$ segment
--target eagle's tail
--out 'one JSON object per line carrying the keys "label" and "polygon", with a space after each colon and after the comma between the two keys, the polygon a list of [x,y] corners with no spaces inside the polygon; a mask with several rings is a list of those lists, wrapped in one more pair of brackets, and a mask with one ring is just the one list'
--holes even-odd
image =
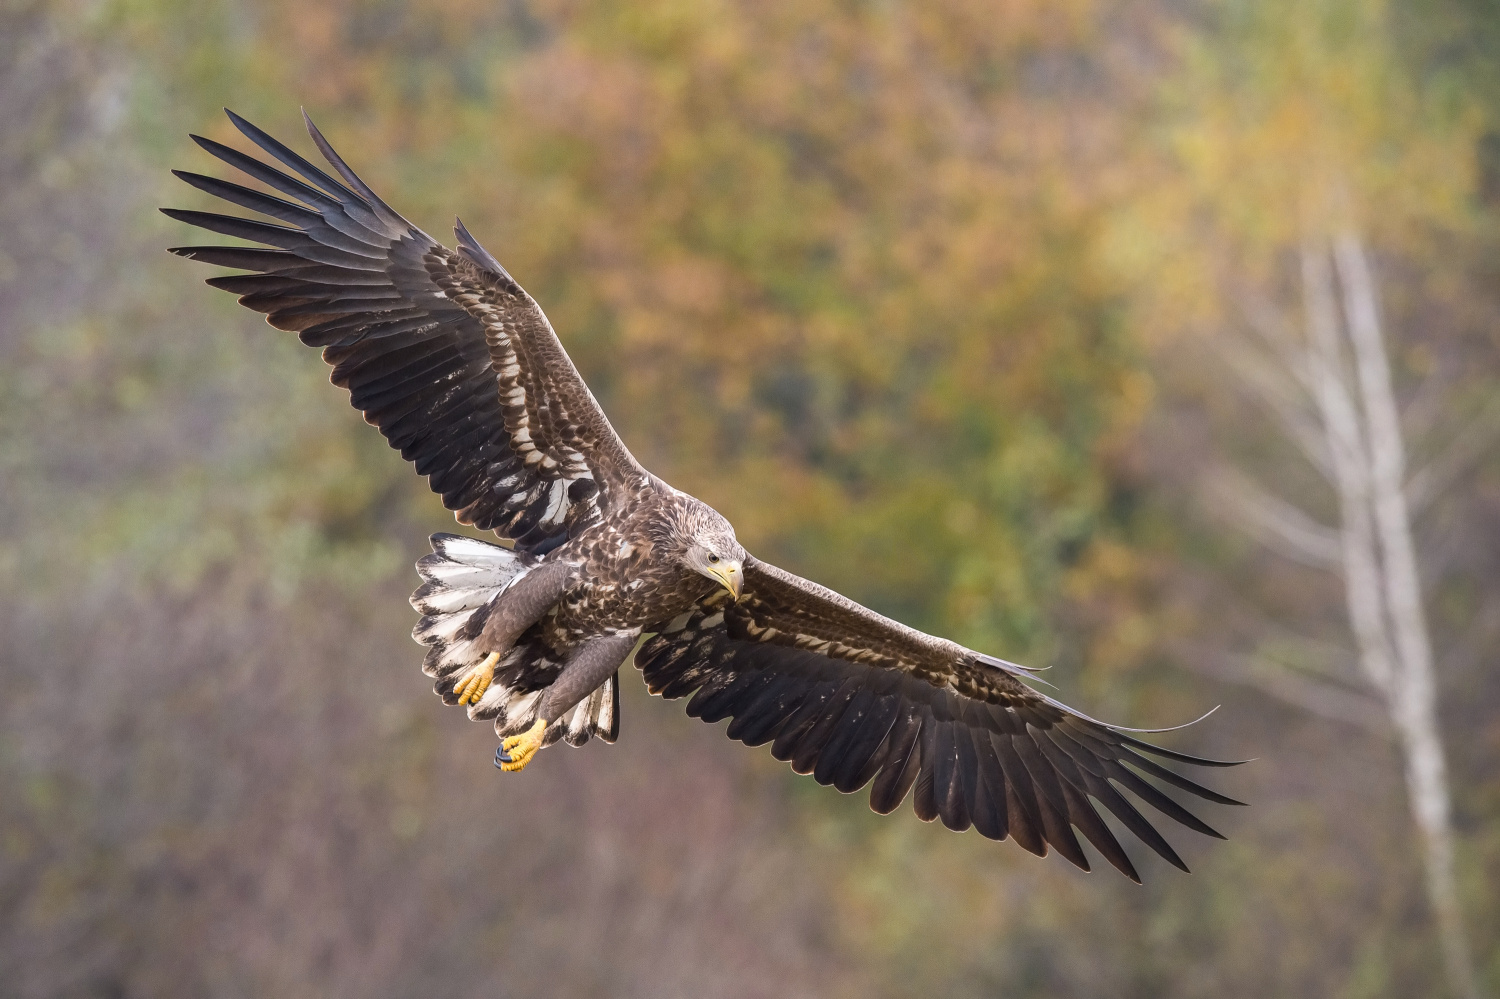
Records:
{"label": "eagle's tail", "polygon": [[[411,596],[411,605],[423,615],[412,633],[415,641],[430,647],[422,665],[425,673],[436,678],[435,690],[448,704],[457,704],[453,680],[486,657],[476,643],[496,597],[538,563],[534,557],[482,540],[450,534],[432,535],[433,552],[416,563],[424,582]],[[496,731],[503,738],[531,728],[545,691],[561,672],[562,662],[532,628],[497,663],[492,684],[479,701],[467,708],[470,719],[494,719]],[[545,744],[564,738],[571,745],[581,745],[594,735],[613,743],[619,730],[618,678],[617,674],[547,729]]]}
{"label": "eagle's tail", "polygon": [[413,630],[413,639],[430,647],[423,664],[424,673],[442,680],[476,664],[485,657],[476,643],[495,598],[536,563],[527,555],[477,539],[442,533],[431,535],[433,552],[417,561],[417,571],[425,581],[409,598],[413,607],[424,615]]}

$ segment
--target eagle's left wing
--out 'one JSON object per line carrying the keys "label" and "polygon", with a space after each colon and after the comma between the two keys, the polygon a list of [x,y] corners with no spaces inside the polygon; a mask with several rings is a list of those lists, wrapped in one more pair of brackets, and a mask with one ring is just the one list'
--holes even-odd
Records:
{"label": "eagle's left wing", "polygon": [[1223,837],[1141,776],[1146,774],[1212,802],[1240,804],[1154,762],[1144,754],[1200,766],[1233,766],[1161,749],[1067,707],[1019,681],[1022,669],[892,621],[826,588],[750,557],[739,602],[721,590],[675,621],[663,623],[635,657],[651,691],[671,699],[693,694],[687,712],[710,723],[732,716],[727,735],[753,746],[772,742],[772,756],[847,794],[873,780],[871,807],[882,814],[894,810],[914,787],[915,812],[926,821],[940,817],[951,830],[973,827],[990,839],[1013,837],[1025,849],[1044,856],[1049,844],[1085,871],[1089,864],[1070,827],[1075,827],[1121,872],[1139,882],[1135,868],[1089,799],[1102,805],[1136,836],[1173,865],[1188,870],[1175,851],[1119,790],[1126,789],[1160,812],[1198,832]]}
{"label": "eagle's left wing", "polygon": [[178,255],[251,273],[211,278],[208,284],[234,293],[279,329],[296,331],[305,344],[322,348],[335,384],[349,389],[351,401],[412,464],[462,522],[510,538],[524,552],[541,555],[613,510],[625,508],[649,480],[606,419],[539,306],[459,222],[457,250],[449,250],[395,212],[358,178],[307,119],[312,140],[342,179],[336,179],[248,121],[230,112],[234,125],[283,169],[209,139],[193,137],[211,155],[293,201],[203,174],[174,171],[179,178],[220,199],[277,221],[165,208],[166,215],[200,228],[262,244],[257,247],[205,245],[173,248]]}

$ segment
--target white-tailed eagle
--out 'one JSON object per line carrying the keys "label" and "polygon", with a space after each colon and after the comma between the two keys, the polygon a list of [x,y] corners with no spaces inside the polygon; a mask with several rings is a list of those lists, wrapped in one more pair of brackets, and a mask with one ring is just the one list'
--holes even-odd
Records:
{"label": "white-tailed eagle", "polygon": [[1217,803],[1238,804],[1151,759],[1201,766],[1232,765],[1171,752],[1073,710],[1022,682],[1023,668],[912,629],[746,553],[725,517],[644,470],[619,439],[536,302],[459,222],[452,251],[406,221],[368,189],[308,120],[312,139],[339,180],[232,112],[233,125],[281,167],[196,135],[199,147],[286,198],[207,176],[175,170],[191,186],[274,221],[169,209],[171,218],[259,245],[174,247],[172,253],[245,272],[208,281],[324,353],[333,380],[467,526],[494,532],[513,548],[455,535],[435,535],[411,603],[422,615],[413,637],[430,648],[423,665],[445,703],[466,706],[469,718],[492,720],[502,741],[496,765],[520,771],[540,748],[561,739],[578,746],[595,734],[612,743],[619,730],[618,669],[631,653],[651,692],[688,701],[687,713],[711,722],[731,718],[727,733],[846,793],[871,784],[871,806],[888,814],[910,794],[919,818],[1015,842],[1041,856],[1051,847],[1087,871],[1075,828],[1114,866],[1136,881],[1138,874],[1096,805],[1170,863],[1187,870],[1180,857],[1122,791],[1197,832],[1220,836],[1146,777]]}

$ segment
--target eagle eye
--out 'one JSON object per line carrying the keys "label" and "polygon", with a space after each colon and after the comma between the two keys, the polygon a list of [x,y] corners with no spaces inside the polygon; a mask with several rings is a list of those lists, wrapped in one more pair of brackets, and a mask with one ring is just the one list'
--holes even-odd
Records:
{"label": "eagle eye", "polygon": [[717,564],[721,559],[715,554],[710,553],[708,556],[708,562]]}

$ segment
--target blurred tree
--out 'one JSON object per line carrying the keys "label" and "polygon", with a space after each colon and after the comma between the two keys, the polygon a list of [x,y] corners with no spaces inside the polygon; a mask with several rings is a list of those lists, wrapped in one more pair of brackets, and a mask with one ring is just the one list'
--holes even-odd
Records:
{"label": "blurred tree", "polygon": [[[1219,343],[1243,391],[1255,397],[1336,498],[1333,530],[1319,523],[1327,494],[1296,505],[1275,494],[1303,485],[1256,425],[1229,433],[1244,458],[1256,452],[1281,487],[1271,492],[1226,469],[1206,478],[1210,502],[1294,560],[1340,575],[1361,666],[1400,739],[1410,808],[1421,838],[1428,888],[1450,985],[1456,995],[1478,996],[1454,868],[1453,831],[1432,655],[1413,538],[1411,509],[1438,480],[1451,480],[1499,428],[1493,408],[1483,410],[1431,468],[1409,479],[1392,375],[1393,362],[1381,330],[1379,293],[1364,245],[1369,232],[1387,255],[1417,268],[1441,265],[1428,257],[1434,240],[1463,232],[1471,222],[1472,175],[1453,167],[1476,142],[1476,117],[1467,103],[1412,79],[1390,44],[1389,14],[1380,6],[1331,2],[1288,6],[1220,4],[1209,9],[1220,23],[1186,48],[1189,70],[1177,86],[1175,148],[1186,185],[1153,200],[1176,238],[1208,252],[1171,262],[1155,256],[1149,266],[1171,275],[1158,305],[1171,328],[1253,329],[1253,339]],[[1275,637],[1234,674],[1308,708],[1364,722],[1371,710],[1315,670],[1279,665]],[[1295,297],[1299,282],[1306,333],[1287,320],[1277,299]],[[1447,418],[1462,421],[1463,401],[1456,400]]]}
{"label": "blurred tree", "polygon": [[[1401,739],[1411,811],[1422,837],[1430,898],[1437,920],[1450,982],[1456,994],[1470,998],[1479,994],[1466,937],[1455,872],[1450,796],[1437,707],[1433,660],[1407,498],[1410,488],[1386,345],[1379,323],[1374,281],[1359,237],[1345,232],[1337,242],[1338,282],[1335,288],[1328,246],[1304,244],[1301,262],[1305,335],[1292,336],[1282,317],[1257,310],[1270,356],[1239,358],[1237,365],[1275,414],[1285,419],[1305,458],[1321,472],[1338,496],[1338,524],[1334,530],[1246,479],[1221,480],[1217,499],[1253,533],[1308,565],[1335,570],[1343,579],[1350,625],[1364,672]],[[1295,699],[1323,682],[1302,678]],[[1325,701],[1337,696],[1334,691],[1318,691]]]}

